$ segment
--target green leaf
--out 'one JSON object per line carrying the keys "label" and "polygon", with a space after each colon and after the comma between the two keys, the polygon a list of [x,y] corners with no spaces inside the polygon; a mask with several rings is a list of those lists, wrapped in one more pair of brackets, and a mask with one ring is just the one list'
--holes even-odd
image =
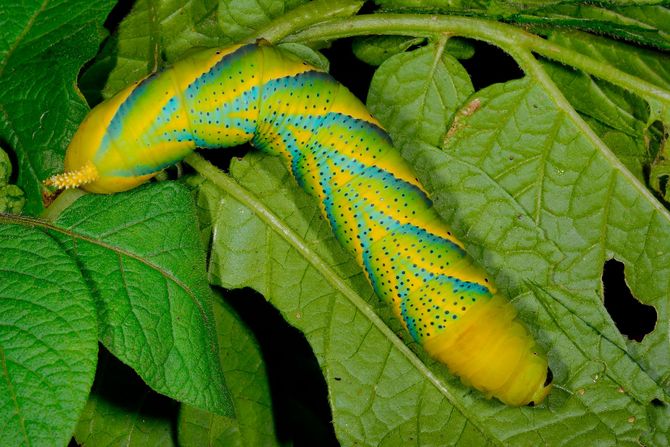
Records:
{"label": "green leaf", "polygon": [[562,33],[556,31],[551,34],[551,40],[565,47],[579,52],[596,60],[601,61],[648,82],[665,89],[670,89],[670,61],[666,53],[655,50],[642,48],[602,37],[590,35],[578,32]]}
{"label": "green leaf", "polygon": [[325,71],[329,71],[329,60],[321,53],[305,45],[292,43],[277,44],[277,46],[293,54],[312,65]]}
{"label": "green leaf", "polygon": [[172,398],[224,415],[231,415],[232,408],[220,368],[211,307],[211,293],[206,280],[203,249],[197,233],[194,206],[188,190],[176,184],[162,183],[111,196],[88,195],[79,199],[58,218],[56,224],[63,229],[55,235],[80,264],[94,291],[100,323],[100,341],[118,358],[130,366],[155,390]]}
{"label": "green leaf", "polygon": [[12,170],[11,162],[6,152],[0,147],[0,213],[9,213],[16,214],[20,213],[25,203],[25,197],[22,190],[15,185],[8,184]]}
{"label": "green leaf", "polygon": [[0,340],[0,430],[3,445],[65,445],[70,437],[91,386],[96,365],[97,343],[97,328],[94,304],[85,282],[75,263],[54,240],[38,229],[21,225],[24,220],[3,217],[0,227]]}
{"label": "green leaf", "polygon": [[41,181],[62,168],[62,161],[67,143],[88,109],[83,99],[75,90],[77,73],[83,64],[95,54],[102,38],[102,23],[114,4],[112,0],[91,2],[86,0],[59,0],[48,2],[33,0],[25,2],[8,4],[0,17],[0,138],[10,145],[18,159],[18,185],[25,191],[27,198],[26,213],[34,215],[42,211]]}
{"label": "green leaf", "polygon": [[361,60],[371,65],[377,66],[382,64],[386,59],[397,54],[404,52],[411,47],[423,43],[426,38],[407,36],[365,36],[353,40],[352,49],[355,55]]}
{"label": "green leaf", "polygon": [[[655,120],[663,120],[666,127],[670,125],[670,116],[666,117],[658,113],[639,97],[611,84],[579,71],[572,70],[555,64],[547,63],[545,68],[577,111],[586,117],[591,126],[633,174],[644,182],[646,168],[651,165],[649,176],[650,186],[663,195],[660,179],[667,174],[665,147],[667,136]],[[670,61],[666,54],[658,51],[642,49],[581,33],[560,33],[556,32],[551,35],[551,40],[622,69],[632,75],[670,91]]]}
{"label": "green leaf", "polygon": [[513,16],[511,20],[521,23],[537,23],[546,26],[550,25],[557,28],[575,28],[599,34],[607,34],[619,39],[628,40],[666,50],[670,49],[670,29],[668,25],[670,18],[670,9],[661,5],[636,5],[631,3],[620,6],[604,4],[595,5],[568,3],[562,3],[527,11],[523,14]]}
{"label": "green leaf", "polygon": [[[412,47],[422,44],[426,39],[421,37],[401,36],[365,36],[353,40],[352,49],[356,57],[369,64],[377,66],[381,64],[390,57],[403,52]],[[445,51],[459,59],[470,59],[474,54],[474,48],[467,40],[456,38],[451,38],[446,42]]]}
{"label": "green leaf", "polygon": [[220,416],[186,405],[182,405],[179,424],[179,436],[180,446],[199,446],[207,444],[213,446],[265,446],[280,445],[275,434],[269,383],[264,361],[259,345],[250,329],[243,324],[233,309],[221,299],[214,301],[214,313],[217,324],[217,331],[220,349],[220,358],[235,407],[235,418]]}
{"label": "green leaf", "polygon": [[132,370],[115,359],[103,349],[100,354],[94,386],[74,432],[74,436],[78,444],[92,447],[109,446],[155,446],[159,447],[176,445],[173,435],[172,419],[176,413],[177,403],[152,391],[142,381]]}
{"label": "green leaf", "polygon": [[121,23],[114,37],[106,42],[105,48],[84,76],[89,90],[94,90],[95,83],[99,81],[101,74],[106,73],[104,86],[102,86],[102,98],[108,98],[124,87],[169,63],[173,62],[195,48],[224,46],[233,42],[231,35],[217,23],[217,9],[219,4],[218,0],[196,0],[184,3],[176,0],[139,0],[134,4],[130,13]]}
{"label": "green leaf", "polygon": [[391,132],[395,144],[401,147],[419,141],[434,145],[440,145],[445,136],[452,115],[470,95],[474,91],[468,74],[456,59],[444,52],[444,41],[434,45],[430,45],[411,52],[399,54],[390,58],[380,66],[376,72],[370,87],[368,102],[371,112],[390,129],[402,129],[402,132]]}
{"label": "green leaf", "polygon": [[[601,142],[592,140],[573,116],[560,109],[542,88],[528,79],[493,86],[477,93],[478,108],[462,116],[444,151],[425,145],[403,146],[404,154],[418,169],[420,178],[432,193],[436,207],[464,238],[471,252],[497,277],[498,284],[512,297],[542,344],[549,348],[549,360],[558,386],[547,399],[553,418],[546,426],[535,425],[542,417],[542,410],[535,413],[536,420],[523,428],[524,442],[552,440],[555,445],[570,444],[572,437],[561,436],[557,424],[570,424],[574,433],[581,433],[590,426],[590,442],[632,443],[652,428],[646,415],[654,398],[667,399],[667,392],[661,384],[668,381],[668,328],[660,325],[640,343],[625,342],[602,306],[602,271],[604,262],[613,256],[626,264],[626,280],[637,299],[656,308],[661,322],[667,318],[667,284],[655,281],[667,268],[665,257],[670,256],[670,215],[636,179],[630,175]],[[403,129],[387,123],[393,132],[402,133]],[[578,411],[580,420],[572,420]]]}
{"label": "green leaf", "polygon": [[307,3],[307,0],[265,0],[261,1],[233,0],[223,0],[219,2],[218,21],[221,29],[226,30],[227,35],[231,37],[233,41],[238,41],[258,31],[268,24],[274,19],[279,17],[300,5]]}

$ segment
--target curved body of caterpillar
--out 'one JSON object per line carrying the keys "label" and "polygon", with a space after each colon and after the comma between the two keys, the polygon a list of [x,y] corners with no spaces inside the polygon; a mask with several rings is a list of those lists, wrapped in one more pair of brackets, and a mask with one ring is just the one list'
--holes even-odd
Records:
{"label": "curved body of caterpillar", "polygon": [[282,157],[301,186],[316,197],[337,238],[356,257],[377,294],[391,305],[411,336],[462,380],[510,405],[536,404],[543,400],[552,385],[546,359],[537,353],[534,341],[516,319],[513,306],[498,293],[483,271],[474,265],[459,242],[435,212],[428,196],[379,123],[371,116],[362,103],[332,77],[282,51],[266,45],[252,44],[219,50],[207,50],[194,55],[161,72],[150,75],[94,108],[79,128],[68,149],[65,161],[66,173],[54,177],[48,182],[59,187],[79,186],[96,193],[110,193],[126,190],[143,183],[196,148],[227,147],[249,142],[261,150]]}

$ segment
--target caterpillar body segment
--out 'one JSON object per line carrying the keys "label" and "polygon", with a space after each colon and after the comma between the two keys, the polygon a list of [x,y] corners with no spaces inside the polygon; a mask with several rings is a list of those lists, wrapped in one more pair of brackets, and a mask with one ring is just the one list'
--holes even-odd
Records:
{"label": "caterpillar body segment", "polygon": [[358,99],[332,77],[285,52],[267,45],[252,44],[199,52],[158,73],[152,74],[94,108],[83,122],[68,148],[65,160],[66,173],[51,178],[48,182],[59,187],[79,186],[96,193],[112,193],[126,190],[143,183],[196,148],[230,147],[249,141],[259,149],[282,158],[299,184],[317,199],[338,240],[356,257],[378,296],[390,304],[410,336],[466,383],[510,405],[539,404],[551,389],[551,372],[532,338],[517,320],[514,307],[499,294],[484,272],[476,266],[433,208],[431,200],[386,133]]}

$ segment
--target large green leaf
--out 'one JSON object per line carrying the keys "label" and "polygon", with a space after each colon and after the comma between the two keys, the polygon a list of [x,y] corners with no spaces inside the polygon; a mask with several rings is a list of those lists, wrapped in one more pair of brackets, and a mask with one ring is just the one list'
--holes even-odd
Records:
{"label": "large green leaf", "polygon": [[86,0],[57,0],[51,1],[32,0],[24,2],[2,2],[0,18],[0,139],[8,142],[18,158],[18,184],[27,195],[26,213],[37,214],[42,208],[41,181],[62,168],[62,161],[67,143],[88,110],[87,106],[75,87],[77,74],[83,64],[95,54],[103,37],[101,25],[115,1],[109,0],[91,2]]}
{"label": "large green leaf", "polygon": [[[547,404],[554,413],[554,423],[563,423],[575,416],[569,405],[578,399],[584,407],[580,420],[569,422],[577,434],[581,427],[594,427],[591,439],[629,442],[654,428],[645,419],[654,398],[666,399],[669,366],[667,325],[660,325],[640,343],[625,342],[602,306],[602,273],[605,260],[614,257],[626,263],[626,279],[636,297],[657,309],[659,321],[667,321],[667,281],[663,280],[670,239],[670,215],[599,140],[587,132],[574,113],[562,108],[552,95],[528,79],[493,86],[474,95],[452,126],[444,150],[422,143],[403,144],[404,155],[419,169],[419,174],[433,194],[437,208],[464,238],[476,258],[480,258],[522,310],[522,318],[526,319],[549,350],[550,363],[560,388],[551,394]],[[381,110],[404,106],[387,98],[384,79],[390,74],[380,69],[372,86],[383,89],[369,95],[379,101],[370,107]],[[528,425],[524,442],[536,435],[557,445],[570,444],[572,437],[553,438],[551,424],[538,429]],[[385,121],[395,139],[402,142],[407,128],[396,124],[400,119]],[[412,107],[395,112],[408,117],[417,114]]]}
{"label": "large green leaf", "polygon": [[38,229],[20,225],[19,219],[12,225],[0,215],[0,312],[0,437],[3,445],[13,446],[48,445],[65,445],[71,434],[90,389],[95,371],[97,350],[97,325],[93,299],[75,262],[59,247],[58,243]]}
{"label": "large green leaf", "polygon": [[59,216],[56,222],[60,229],[53,234],[79,263],[94,292],[100,323],[100,341],[117,357],[130,366],[155,390],[176,399],[224,415],[232,415],[230,398],[225,387],[218,359],[218,351],[211,308],[211,292],[206,281],[203,250],[196,230],[195,211],[189,191],[177,184],[163,183],[111,196],[88,195],[79,199]]}

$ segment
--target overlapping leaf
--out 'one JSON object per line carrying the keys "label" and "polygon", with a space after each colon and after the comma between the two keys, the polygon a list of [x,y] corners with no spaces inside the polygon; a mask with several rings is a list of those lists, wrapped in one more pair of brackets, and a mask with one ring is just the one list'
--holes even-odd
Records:
{"label": "overlapping leaf", "polygon": [[179,441],[182,446],[200,446],[205,444],[227,446],[265,446],[280,445],[275,432],[268,378],[262,354],[252,333],[240,320],[238,315],[222,299],[216,299],[214,306],[214,313],[217,324],[217,331],[220,348],[220,359],[235,406],[235,418],[220,416],[189,406],[182,406],[179,423]]}
{"label": "overlapping leaf", "polygon": [[165,447],[176,446],[171,418],[177,403],[150,390],[134,372],[103,350],[101,354],[94,386],[74,433],[74,438],[80,445],[101,446],[123,445],[129,447],[135,446],[140,447],[148,446]]}
{"label": "overlapping leaf", "polygon": [[117,357],[130,366],[155,390],[181,401],[222,414],[232,415],[231,402],[225,387],[218,359],[218,351],[211,308],[211,292],[206,281],[203,250],[196,229],[193,206],[189,193],[178,185],[166,183],[152,187],[144,187],[125,194],[110,196],[86,196],[79,199],[58,218],[57,223],[62,230],[54,233],[69,253],[76,258],[93,290],[100,322],[99,337],[103,344]]}
{"label": "overlapping leaf", "polygon": [[[573,393],[569,398],[556,389],[548,400],[548,407],[555,412],[555,424],[575,415],[566,409],[578,399],[583,406],[581,422],[569,422],[577,434],[581,425],[594,427],[593,439],[610,439],[619,443],[630,442],[650,429],[644,419],[653,398],[665,399],[668,364],[668,327],[660,326],[640,344],[625,343],[603,308],[601,276],[604,262],[611,256],[625,262],[627,280],[637,298],[657,308],[659,321],[667,321],[667,282],[653,280],[665,270],[670,228],[668,213],[642,184],[617,160],[604,144],[583,133],[574,116],[559,108],[543,89],[526,79],[494,86],[475,94],[451,128],[444,150],[424,144],[403,144],[404,154],[420,171],[420,176],[432,191],[438,209],[472,245],[471,250],[498,276],[498,280],[517,301],[548,346],[550,362],[559,385]],[[377,91],[369,96],[380,100],[371,107],[385,110],[398,104],[386,102],[385,91]],[[401,142],[406,128],[392,120],[386,123]],[[536,432],[545,440],[552,439],[548,425]],[[556,445],[570,444],[572,437],[555,438]],[[412,108],[406,108],[407,117],[416,113]],[[372,87],[385,85],[375,81]],[[380,70],[379,77],[389,75]]]}
{"label": "overlapping leaf", "polygon": [[74,261],[59,247],[58,243],[38,229],[20,225],[18,219],[14,225],[3,219],[0,225],[0,397],[0,437],[4,445],[66,445],[85,402],[92,383],[96,365],[97,345],[97,324],[93,300],[84,279]]}

